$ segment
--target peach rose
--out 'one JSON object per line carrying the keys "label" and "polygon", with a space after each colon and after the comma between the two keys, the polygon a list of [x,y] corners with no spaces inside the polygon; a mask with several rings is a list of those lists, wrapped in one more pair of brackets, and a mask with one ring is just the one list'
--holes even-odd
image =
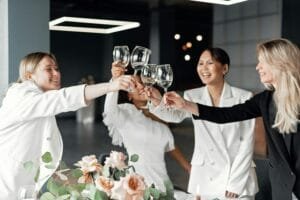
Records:
{"label": "peach rose", "polygon": [[142,200],[144,195],[144,192],[146,188],[145,182],[143,177],[135,173],[131,174],[130,174],[123,178],[121,178],[121,180],[117,182],[115,182],[115,186],[112,189],[112,198],[115,199],[134,200]]}
{"label": "peach rose", "polygon": [[104,192],[109,196],[111,196],[111,189],[112,189],[114,185],[114,181],[112,179],[102,176],[100,176],[96,179],[95,184],[96,184],[96,188]]}
{"label": "peach rose", "polygon": [[75,166],[80,167],[80,168],[83,173],[84,174],[93,172],[97,172],[100,171],[101,167],[101,165],[99,164],[97,159],[95,155],[92,155],[88,156],[84,156],[81,161],[78,161],[75,165]]}

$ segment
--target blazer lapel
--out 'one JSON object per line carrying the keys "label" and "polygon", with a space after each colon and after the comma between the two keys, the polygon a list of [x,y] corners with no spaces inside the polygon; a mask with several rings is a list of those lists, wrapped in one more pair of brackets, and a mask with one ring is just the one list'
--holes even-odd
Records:
{"label": "blazer lapel", "polygon": [[[217,147],[221,149],[221,150],[224,154],[225,157],[228,157],[228,151],[225,144],[222,132],[223,128],[224,125],[214,123],[210,122],[205,122],[203,123],[208,132],[212,135],[214,135],[211,138],[211,141],[213,137],[215,141],[213,143],[218,146]],[[204,93],[201,98],[202,103],[209,106],[213,106],[212,101],[209,94],[208,89],[209,88],[205,87]],[[222,92],[223,94],[224,92],[224,87]],[[222,100],[222,94],[220,104]],[[227,96],[227,91],[226,94],[225,96]]]}

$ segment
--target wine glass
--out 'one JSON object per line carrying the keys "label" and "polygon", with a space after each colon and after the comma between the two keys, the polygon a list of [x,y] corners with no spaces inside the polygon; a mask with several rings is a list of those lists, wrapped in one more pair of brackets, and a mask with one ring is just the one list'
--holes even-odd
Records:
{"label": "wine glass", "polygon": [[141,71],[141,69],[144,65],[148,64],[149,59],[151,52],[151,50],[147,48],[140,46],[136,46],[133,50],[131,54],[131,65],[134,70],[134,74],[135,76],[140,69]]}
{"label": "wine glass", "polygon": [[[156,66],[158,65],[154,64],[147,64],[142,67],[141,74],[140,73],[141,80],[146,87],[149,87],[155,84],[156,80]],[[147,101],[147,108],[150,102],[149,98]]]}
{"label": "wine glass", "polygon": [[35,185],[24,185],[23,187],[22,185],[18,191],[18,200],[35,200],[37,199],[37,195],[38,193],[36,189]]}
{"label": "wine glass", "polygon": [[115,63],[117,61],[121,63],[122,67],[126,68],[128,66],[130,58],[130,54],[128,46],[115,46],[113,52],[113,59]]}
{"label": "wine glass", "polygon": [[164,92],[167,92],[167,90],[171,85],[173,81],[173,72],[171,66],[168,64],[165,64],[161,65],[157,65],[156,72],[156,81],[158,85],[164,89]]}

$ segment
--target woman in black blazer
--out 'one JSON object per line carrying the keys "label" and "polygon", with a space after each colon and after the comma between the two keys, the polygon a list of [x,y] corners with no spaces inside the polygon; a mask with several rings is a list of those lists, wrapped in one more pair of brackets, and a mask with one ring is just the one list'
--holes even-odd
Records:
{"label": "woman in black blazer", "polygon": [[272,189],[272,200],[300,200],[300,128],[299,124],[300,110],[300,51],[298,47],[291,42],[285,39],[276,39],[259,44],[257,48],[258,62],[256,69],[260,76],[261,82],[266,86],[267,90],[263,91],[244,103],[225,108],[206,106],[187,101],[174,92],[165,93],[164,99],[165,103],[178,109],[184,109],[190,111],[195,119],[207,120],[218,123],[225,123],[245,120],[262,116],[266,132],[268,148],[268,155],[270,162],[270,178]]}

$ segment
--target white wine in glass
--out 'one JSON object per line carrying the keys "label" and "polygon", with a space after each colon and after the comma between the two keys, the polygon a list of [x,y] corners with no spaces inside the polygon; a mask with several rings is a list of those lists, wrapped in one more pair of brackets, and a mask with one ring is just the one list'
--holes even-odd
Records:
{"label": "white wine in glass", "polygon": [[156,72],[156,81],[158,85],[164,89],[164,92],[167,92],[167,89],[172,85],[173,79],[173,72],[171,66],[168,64],[165,64],[161,65],[157,65]]}

